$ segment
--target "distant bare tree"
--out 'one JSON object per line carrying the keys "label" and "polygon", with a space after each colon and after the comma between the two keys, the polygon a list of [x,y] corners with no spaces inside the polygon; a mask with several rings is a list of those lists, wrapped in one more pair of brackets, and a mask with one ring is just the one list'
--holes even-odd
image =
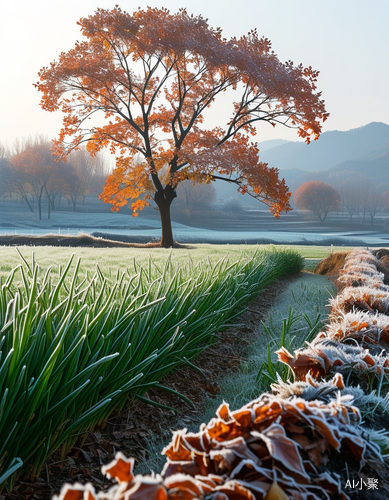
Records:
{"label": "distant bare tree", "polygon": [[177,187],[177,194],[178,198],[176,204],[177,210],[183,210],[186,216],[190,217],[195,213],[199,211],[208,209],[216,200],[216,191],[212,184],[193,184],[193,182],[189,180],[184,180]]}
{"label": "distant bare tree", "polygon": [[370,215],[371,224],[373,224],[373,219],[382,207],[382,197],[377,187],[372,179],[358,172],[348,171],[350,172],[343,172],[342,179],[338,189],[341,196],[341,202],[343,210],[349,214],[351,221],[357,215],[362,215],[362,224],[364,224],[367,215]]}
{"label": "distant bare tree", "polygon": [[9,152],[7,147],[1,143],[0,144],[0,160],[9,159]]}
{"label": "distant bare tree", "polygon": [[34,142],[27,142],[21,151],[11,157],[11,163],[14,173],[14,182],[20,195],[28,204],[28,197],[25,193],[33,193],[37,201],[38,207],[39,219],[42,219],[42,202],[46,194],[48,201],[48,216],[50,219],[50,212],[51,208],[50,201],[49,187],[58,173],[59,167],[55,160],[52,150],[52,144],[39,136]]}
{"label": "distant bare tree", "polygon": [[389,210],[389,190],[383,192],[381,196],[382,196],[383,209],[388,210]]}
{"label": "distant bare tree", "polygon": [[6,195],[10,193],[11,189],[11,170],[8,159],[5,157],[1,157],[0,155],[0,196],[4,199]]}
{"label": "distant bare tree", "polygon": [[365,204],[363,188],[363,179],[359,174],[354,175],[350,172],[348,176],[342,181],[338,189],[341,197],[341,203],[343,210],[347,212],[350,217],[351,222],[355,216],[361,213],[364,209]]}
{"label": "distant bare tree", "polygon": [[371,180],[371,183],[365,185],[364,193],[365,209],[370,216],[371,225],[373,226],[373,222],[375,215],[380,212],[384,205],[384,199],[382,193],[381,194]]}
{"label": "distant bare tree", "polygon": [[67,190],[67,195],[73,206],[75,212],[77,208],[77,202],[81,200],[84,202],[85,196],[91,193],[98,195],[101,193],[106,177],[108,173],[107,166],[103,153],[98,154],[92,158],[85,148],[73,152],[68,156],[66,172]]}
{"label": "distant bare tree", "polygon": [[10,192],[18,198],[25,202],[29,208],[30,212],[34,212],[33,202],[34,194],[31,186],[28,180],[27,175],[22,172],[18,171],[12,166],[10,170],[9,177]]}

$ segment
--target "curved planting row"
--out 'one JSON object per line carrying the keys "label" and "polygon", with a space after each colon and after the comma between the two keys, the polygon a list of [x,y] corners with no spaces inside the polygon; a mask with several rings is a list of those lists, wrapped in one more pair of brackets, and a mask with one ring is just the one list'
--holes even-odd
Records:
{"label": "curved planting row", "polygon": [[[331,321],[326,330],[319,333],[312,343],[292,354],[282,348],[277,355],[292,369],[295,381],[272,384],[272,394],[265,394],[238,410],[232,412],[225,402],[219,407],[216,417],[196,433],[190,433],[185,429],[174,432],[172,441],[162,452],[168,459],[160,475],[133,476],[133,459],[126,459],[120,452],[114,461],[103,469],[103,473],[119,482],[106,492],[96,493],[92,485],[65,485],[57,499],[154,500],[202,499],[217,500],[288,500],[307,500],[365,498],[380,498],[371,491],[363,498],[363,490],[353,497],[354,479],[341,471],[359,471],[363,468],[382,463],[383,455],[389,452],[389,440],[387,434],[362,425],[361,413],[366,421],[369,411],[388,415],[389,400],[370,390],[367,394],[363,389],[375,386],[381,391],[389,373],[387,350],[389,319],[385,314],[388,310],[389,290],[375,266],[374,256],[368,251],[354,250],[347,259],[341,278],[343,289],[331,303]],[[373,479],[365,488],[376,489],[378,479]],[[359,381],[363,386],[347,386],[347,381]]]}
{"label": "curved planting row", "polygon": [[145,398],[146,391],[152,387],[169,390],[158,383],[164,374],[186,363],[214,340],[217,331],[229,324],[244,308],[246,303],[260,293],[280,275],[299,271],[303,264],[301,256],[295,252],[269,249],[242,257],[234,263],[225,258],[219,261],[178,266],[168,260],[163,270],[150,262],[146,269],[135,266],[136,272],[124,272],[111,281],[98,269],[92,278],[81,276],[79,261],[71,274],[71,262],[56,276],[51,269],[42,274],[37,264],[21,266],[0,282],[0,486],[12,489],[15,478],[22,473],[38,474],[46,459],[56,450],[64,456],[74,445],[79,435],[104,422],[113,410],[122,407],[130,397],[153,403]]}
{"label": "curved planting row", "polygon": [[342,288],[340,292],[331,302],[330,323],[325,332],[319,333],[313,342],[306,347],[291,354],[283,348],[278,353],[280,359],[291,367],[296,380],[304,380],[308,371],[315,377],[326,377],[336,372],[347,376],[347,381],[365,382],[370,386],[389,376],[389,358],[387,353],[389,346],[389,319],[387,315],[389,300],[389,286],[384,284],[384,275],[377,270],[377,260],[369,250],[358,249],[350,253],[341,272],[338,281]]}

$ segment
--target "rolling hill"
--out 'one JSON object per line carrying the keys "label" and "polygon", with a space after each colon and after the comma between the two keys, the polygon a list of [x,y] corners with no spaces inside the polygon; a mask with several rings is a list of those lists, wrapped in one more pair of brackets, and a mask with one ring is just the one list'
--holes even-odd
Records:
{"label": "rolling hill", "polygon": [[324,132],[319,139],[308,145],[303,142],[288,142],[269,149],[262,149],[261,160],[266,162],[271,166],[279,168],[280,170],[295,169],[311,172],[333,169],[344,162],[352,160],[362,161],[388,157],[389,145],[389,125],[379,122],[373,122],[362,127],[346,131],[334,131]]}
{"label": "rolling hill", "polygon": [[[389,125],[378,122],[372,122],[362,127],[346,131],[338,131],[324,132],[318,140],[308,145],[303,142],[296,142],[280,140],[271,140],[258,143],[260,151],[260,159],[268,163],[270,167],[277,167],[292,192],[305,181],[312,180],[320,180],[338,185],[336,177],[342,174],[344,178],[350,175],[360,174],[372,178],[381,191],[389,189]],[[217,181],[214,185],[216,190],[217,198],[220,202],[234,199],[243,205],[262,209],[262,205],[252,198],[238,194],[235,185]]]}

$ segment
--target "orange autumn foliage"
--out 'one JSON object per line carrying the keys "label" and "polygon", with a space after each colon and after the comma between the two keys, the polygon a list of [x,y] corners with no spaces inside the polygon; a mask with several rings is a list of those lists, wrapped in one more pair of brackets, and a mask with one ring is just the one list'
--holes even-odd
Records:
{"label": "orange autumn foliage", "polygon": [[[288,188],[278,176],[278,171],[259,161],[259,148],[250,140],[256,131],[255,122],[265,121],[275,125],[279,123],[294,127],[307,142],[320,136],[322,122],[329,116],[316,86],[318,72],[309,67],[294,66],[292,62],[281,63],[272,50],[270,40],[259,37],[255,30],[240,38],[224,39],[220,29],[212,29],[201,16],[190,16],[184,8],[174,15],[165,9],[149,8],[129,14],[116,7],[111,10],[99,9],[92,15],[79,21],[84,39],[39,72],[40,80],[35,86],[42,94],[41,107],[49,111],[61,110],[64,114],[63,125],[56,146],[64,155],[87,140],[89,153],[94,154],[108,146],[117,159],[117,167],[107,181],[101,198],[117,210],[131,200],[134,213],[143,208],[152,197],[160,209],[163,232],[171,233],[169,207],[175,196],[177,184],[186,178],[198,183],[208,183],[221,178],[235,183],[242,194],[248,193],[268,205],[275,216],[290,209]],[[212,129],[206,127],[204,113],[226,89],[237,94],[227,123]],[[105,121],[95,120],[99,114]]]}
{"label": "orange autumn foliage", "polygon": [[[361,417],[358,409],[350,405],[340,397],[325,404],[319,400],[309,401],[296,397],[285,399],[264,393],[260,398],[235,411],[230,411],[228,404],[224,403],[219,407],[216,417],[207,424],[202,424],[198,432],[191,433],[184,429],[174,432],[172,442],[161,452],[168,458],[161,473],[150,476],[133,475],[134,460],[119,452],[111,463],[102,467],[102,473],[119,482],[106,492],[96,493],[92,484],[64,485],[59,495],[52,500],[74,500],[79,499],[102,500],[271,500],[334,498],[344,500],[349,498],[341,489],[340,476],[322,470],[322,465],[332,459],[357,460],[362,467],[368,457],[377,456],[377,451],[361,435],[359,424]],[[343,379],[337,376],[331,383],[343,388]]]}
{"label": "orange autumn foliage", "polygon": [[324,222],[329,212],[333,210],[338,210],[340,206],[340,196],[337,190],[331,185],[322,181],[315,181],[308,181],[299,186],[294,193],[293,200],[296,205],[299,209],[312,211],[314,215],[318,217],[321,222]]}

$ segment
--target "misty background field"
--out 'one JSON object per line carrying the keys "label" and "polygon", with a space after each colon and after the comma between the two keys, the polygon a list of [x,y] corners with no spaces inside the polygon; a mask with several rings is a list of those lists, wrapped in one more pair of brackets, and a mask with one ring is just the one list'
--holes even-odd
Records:
{"label": "misty background field", "polygon": [[[341,209],[330,213],[323,224],[309,211],[300,211],[292,204],[293,210],[275,219],[263,205],[253,198],[239,194],[234,186],[224,182],[195,186],[188,180],[179,186],[178,196],[172,205],[173,230],[176,241],[180,243],[253,244],[261,243],[338,245],[359,246],[386,246],[389,240],[389,125],[382,123],[372,123],[346,132],[335,131],[323,133],[320,140],[309,145],[296,141],[272,140],[259,143],[261,159],[278,168],[292,192],[308,180],[320,180],[335,186],[341,197]],[[98,164],[91,164],[89,158],[80,168],[72,189],[61,192],[57,187],[51,192],[50,211],[46,197],[42,201],[42,214],[40,220],[37,201],[31,189],[27,194],[29,206],[14,186],[15,180],[10,176],[9,161],[11,152],[3,148],[0,157],[0,234],[22,234],[36,236],[49,233],[67,235],[83,233],[131,242],[160,241],[160,219],[158,211],[153,207],[148,207],[134,218],[128,205],[115,214],[99,198],[111,163],[108,157],[100,158]],[[374,212],[368,204],[374,202]],[[370,189],[371,199],[365,194]]]}

